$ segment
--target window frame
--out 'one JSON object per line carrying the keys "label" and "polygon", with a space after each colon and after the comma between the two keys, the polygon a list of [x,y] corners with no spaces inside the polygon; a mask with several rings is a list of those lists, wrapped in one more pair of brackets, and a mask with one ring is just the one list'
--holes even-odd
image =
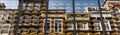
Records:
{"label": "window frame", "polygon": [[[51,31],[52,25],[51,27],[52,19],[48,18],[47,20],[50,20],[50,31],[47,31],[47,33],[53,32]],[[44,19],[43,24],[44,22],[43,26],[43,31],[41,32],[46,32],[44,30],[45,30],[44,26],[45,28],[46,19]]]}
{"label": "window frame", "polygon": [[[61,27],[62,29],[63,27],[62,23],[63,25],[63,20],[62,19],[54,19],[54,28],[55,28],[56,21],[55,23],[56,20],[62,21],[60,23],[60,24],[57,25],[58,29],[57,28],[57,32],[56,31],[56,30],[53,32],[58,33],[59,32],[60,32],[59,26],[60,26],[61,23]],[[63,31],[63,29],[61,31],[62,33]]]}
{"label": "window frame", "polygon": [[[82,23],[82,29],[81,28],[81,27],[80,25],[79,30],[83,30],[89,30],[89,27],[87,22],[86,24]],[[86,27],[87,27],[87,28],[86,29]]]}
{"label": "window frame", "polygon": [[95,25],[93,26],[97,25],[96,27],[98,27],[98,25],[100,26],[100,28],[99,26],[100,30],[94,30],[97,31],[102,31],[102,26],[100,21],[96,22],[94,22]]}
{"label": "window frame", "polygon": [[[111,27],[110,22],[111,21],[107,20],[106,19],[107,23],[104,22],[106,30],[107,31],[111,31],[112,30]],[[108,26],[109,28],[107,30],[106,26]],[[108,25],[106,25],[106,24],[107,24]]]}
{"label": "window frame", "polygon": [[0,20],[2,20],[3,16],[3,14],[0,15]]}
{"label": "window frame", "polygon": [[[0,31],[1,35],[6,34],[8,35],[10,32],[11,25],[9,24],[4,24],[2,25],[2,29],[1,33]],[[10,27],[4,29],[7,29],[7,33],[2,33],[4,30],[3,26],[4,27],[4,26],[8,26]]]}

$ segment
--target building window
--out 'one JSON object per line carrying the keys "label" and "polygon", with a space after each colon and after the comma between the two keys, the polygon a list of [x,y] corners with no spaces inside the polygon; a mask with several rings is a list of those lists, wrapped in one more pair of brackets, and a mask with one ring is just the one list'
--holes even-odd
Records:
{"label": "building window", "polygon": [[22,11],[23,9],[24,11],[26,7],[26,3],[23,3]]}
{"label": "building window", "polygon": [[0,19],[2,19],[7,20],[9,16],[10,15],[6,12],[2,11],[0,12],[1,14],[0,15]]}
{"label": "building window", "polygon": [[34,19],[33,18],[33,23],[37,24],[38,22],[39,24],[39,17],[38,17]]}
{"label": "building window", "polygon": [[94,30],[97,31],[102,31],[102,29],[101,22],[99,21],[95,22],[94,23]]}
{"label": "building window", "polygon": [[72,0],[50,0],[49,3],[49,8],[47,9],[63,9],[67,11],[65,12],[72,12]]}
{"label": "building window", "polygon": [[51,28],[51,22],[52,20],[51,19],[47,19],[47,23],[46,23],[46,19],[44,19],[43,31],[44,33],[45,26],[45,22],[47,25],[47,33],[50,33],[51,31],[52,26]]}
{"label": "building window", "polygon": [[[67,26],[67,30],[74,30],[74,25],[71,21],[71,23],[68,23]],[[77,30],[77,24],[75,24],[76,28]]]}
{"label": "building window", "polygon": [[7,20],[9,16],[10,15],[6,13],[4,14],[3,15],[3,19]]}
{"label": "building window", "polygon": [[79,29],[82,30],[89,30],[88,27],[88,23],[83,23],[78,26],[80,26]]}
{"label": "building window", "polygon": [[24,22],[28,24],[29,24],[31,20],[31,16],[25,16],[26,18]]}
{"label": "building window", "polygon": [[74,24],[71,23],[70,26],[67,27],[70,28],[72,30],[74,30]]}
{"label": "building window", "polygon": [[55,19],[54,22],[54,26],[56,34],[58,32],[63,32],[63,27],[62,23],[63,25],[63,20],[61,19]]}
{"label": "building window", "polygon": [[109,21],[104,21],[105,27],[106,30],[109,31],[111,30],[111,26]]}
{"label": "building window", "polygon": [[100,8],[94,7],[88,7],[88,11],[98,11],[99,9]]}
{"label": "building window", "polygon": [[0,14],[0,20],[2,20],[3,16],[3,14]]}
{"label": "building window", "polygon": [[1,35],[6,35],[4,34],[8,35],[9,34],[11,25],[9,24],[3,24],[2,26]]}

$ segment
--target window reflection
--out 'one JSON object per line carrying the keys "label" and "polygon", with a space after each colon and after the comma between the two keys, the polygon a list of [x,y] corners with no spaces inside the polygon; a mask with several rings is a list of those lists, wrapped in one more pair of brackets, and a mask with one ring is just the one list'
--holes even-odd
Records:
{"label": "window reflection", "polygon": [[84,13],[85,9],[85,7],[92,6],[97,6],[97,0],[75,0],[75,12],[77,12]]}
{"label": "window reflection", "polygon": [[43,28],[44,26],[43,31],[44,33],[45,24],[46,22],[47,26],[47,33],[50,33],[52,29],[51,24],[51,19],[48,19],[47,22],[47,24],[45,19],[44,18],[44,23]]}
{"label": "window reflection", "polygon": [[[65,9],[66,10],[66,12],[72,12],[72,0],[51,0],[49,1],[49,9]],[[53,8],[53,7],[55,7]],[[52,8],[51,8],[52,7]]]}
{"label": "window reflection", "polygon": [[102,31],[102,29],[101,22],[99,21],[95,22],[94,23],[94,30],[97,31]]}
{"label": "window reflection", "polygon": [[19,1],[17,0],[0,0],[1,2],[0,3],[4,3],[6,7],[5,9],[17,9],[18,7],[18,5]]}

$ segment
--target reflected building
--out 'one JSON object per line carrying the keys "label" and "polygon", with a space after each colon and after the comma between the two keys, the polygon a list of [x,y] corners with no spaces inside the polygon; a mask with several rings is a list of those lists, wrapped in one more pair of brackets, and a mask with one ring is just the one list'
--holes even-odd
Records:
{"label": "reflected building", "polygon": [[14,34],[16,24],[18,20],[18,16],[19,12],[17,9],[5,9],[6,7],[7,6],[3,3],[1,3],[0,6],[1,10],[0,8],[0,35],[14,35],[15,33]]}
{"label": "reflected building", "polygon": [[[111,1],[113,0],[108,0],[105,2],[104,3],[102,7],[101,8],[103,18],[102,16],[102,18],[105,26],[106,27],[102,27],[102,22],[99,20],[101,19],[99,11],[98,4],[97,0],[74,0],[75,2],[74,6],[76,7],[73,7],[73,1],[71,0],[48,0],[50,1],[42,0],[25,0],[21,1],[19,0],[18,9],[5,9],[5,7],[6,7],[4,3],[0,3],[0,24],[1,22],[0,27],[0,35],[15,35],[15,33],[16,35],[15,31],[19,32],[17,34],[22,35],[45,35],[43,34],[52,35],[74,35],[74,31],[76,31],[76,34],[79,35],[102,35],[103,33],[103,28],[106,28],[104,29],[108,32],[105,34],[110,35],[110,34],[113,35],[119,35],[119,24],[120,20],[119,18],[120,12],[119,14],[120,8],[119,0]],[[76,13],[73,13],[74,12]]]}
{"label": "reflected building", "polygon": [[4,3],[0,3],[0,9],[5,9],[6,7]]}

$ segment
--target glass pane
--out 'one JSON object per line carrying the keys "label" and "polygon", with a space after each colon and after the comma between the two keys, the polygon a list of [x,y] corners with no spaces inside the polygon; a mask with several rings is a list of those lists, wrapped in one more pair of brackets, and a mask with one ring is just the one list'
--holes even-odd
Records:
{"label": "glass pane", "polygon": [[52,9],[61,10],[61,9],[66,11],[67,12],[72,12],[72,0],[50,0],[49,3],[49,8],[47,9]]}
{"label": "glass pane", "polygon": [[[19,28],[20,30],[19,33],[20,31],[19,35],[33,35],[34,34],[35,35],[40,34],[44,34],[44,29],[45,25],[44,20],[40,19],[41,17],[40,11],[41,9],[41,0],[22,0],[24,1],[19,0],[19,2],[23,2],[22,6],[23,4],[22,9],[22,11],[21,9],[22,13],[21,16],[19,22],[20,20]],[[21,7],[21,6],[20,5],[20,7]]]}
{"label": "glass pane", "polygon": [[[111,28],[112,29],[112,31],[118,31],[120,28],[118,27],[119,26],[119,23],[120,21],[119,21],[120,19],[118,17],[120,17],[119,15],[120,15],[119,11],[120,12],[120,7],[119,6],[120,6],[120,4],[119,4],[120,2],[119,2],[120,0],[107,0],[106,3],[104,5],[108,9],[108,11],[112,17],[113,17],[109,20],[108,17],[105,17],[105,19],[108,19],[110,22],[113,22],[113,23],[110,23],[111,25],[109,25],[109,21],[108,24],[107,23],[104,25],[109,26],[109,28]],[[109,30],[107,30],[108,32],[111,33],[111,35],[119,35],[119,32],[110,32],[111,31],[110,29]],[[114,18],[117,18],[117,19],[114,19]],[[116,33],[116,34],[113,34]],[[112,6],[114,6],[112,7]],[[118,19],[118,20],[117,19]]]}
{"label": "glass pane", "polygon": [[93,6],[91,7],[96,6],[97,6],[97,0],[75,0],[75,12],[79,12],[82,13],[87,12],[85,11],[86,7],[88,7]]}

